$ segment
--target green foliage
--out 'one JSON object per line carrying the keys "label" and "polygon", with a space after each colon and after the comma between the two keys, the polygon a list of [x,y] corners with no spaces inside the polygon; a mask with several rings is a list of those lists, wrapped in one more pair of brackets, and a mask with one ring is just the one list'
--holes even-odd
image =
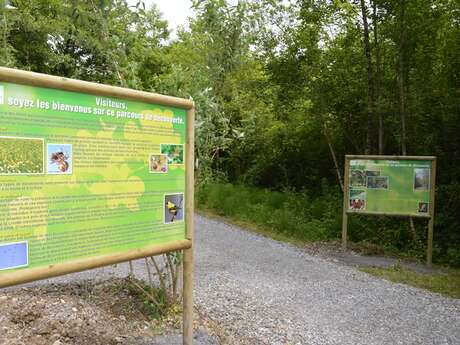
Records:
{"label": "green foliage", "polygon": [[224,184],[214,184],[202,185],[196,193],[197,204],[199,208],[211,210],[219,215],[233,218],[240,221],[253,223],[273,230],[281,234],[303,241],[309,241],[324,240],[338,237],[340,233],[340,222],[341,218],[340,205],[340,193],[334,189],[324,191],[324,195],[312,199],[307,193],[296,193],[288,190],[278,192],[240,185]]}
{"label": "green foliage", "polygon": [[131,277],[128,281],[128,287],[130,294],[140,301],[142,301],[143,313],[150,318],[155,319],[159,319],[167,315],[172,307],[168,302],[166,290],[158,288],[147,283],[136,279]]}
{"label": "green foliage", "polygon": [[[255,220],[276,230],[311,239],[337,238],[341,205],[337,187],[329,189],[323,186],[337,185],[337,171],[343,171],[343,155],[364,153],[367,137],[371,138],[371,153],[378,153],[379,114],[383,118],[383,154],[402,154],[401,103],[404,98],[406,121],[407,155],[437,155],[438,162],[434,259],[459,266],[460,224],[459,202],[460,158],[459,86],[460,82],[460,2],[450,0],[414,1],[374,0],[365,2],[370,32],[371,77],[375,82],[375,111],[368,122],[368,64],[363,47],[363,23],[359,2],[306,0],[286,3],[272,0],[241,0],[234,6],[223,0],[192,0],[195,16],[189,20],[189,28],[179,30],[177,39],[169,40],[167,25],[156,8],[146,9],[142,2],[130,7],[122,0],[82,1],[64,0],[13,0],[0,2],[0,65],[168,94],[193,99],[196,105],[196,163],[198,183],[210,192],[207,206],[236,217]],[[426,234],[424,224],[417,224],[417,242],[411,238],[407,221],[388,219],[352,219],[350,235],[353,241],[375,243],[421,258]],[[240,185],[236,191],[224,189],[231,201],[220,199],[212,182],[229,182]],[[234,194],[241,194],[254,201],[246,207],[241,206]],[[272,190],[266,195],[250,186]],[[262,197],[260,203],[253,193],[271,200],[268,206]],[[338,166],[334,164],[331,151],[337,156]]]}
{"label": "green foliage", "polygon": [[168,36],[166,22],[161,19],[158,11],[154,8],[147,11],[141,5],[130,9],[124,1],[91,1],[87,2],[66,0],[67,1],[47,0],[17,0],[11,2],[15,9],[2,11],[9,25],[5,27],[6,42],[11,47],[14,60],[14,67],[57,75],[143,89],[154,88],[155,75],[163,69],[160,51],[161,44]]}
{"label": "green foliage", "polygon": [[[170,252],[158,257],[145,258],[145,262],[148,282],[136,279],[131,273],[128,278],[130,293],[134,295],[142,302],[145,314],[151,318],[158,319],[166,317],[176,312],[180,304],[181,296],[179,292],[179,274],[182,264],[183,256],[182,252]],[[153,284],[156,279],[158,284]]]}
{"label": "green foliage", "polygon": [[437,254],[442,256],[442,262],[456,267],[460,267],[460,246],[457,244],[460,243],[460,233],[458,229],[460,228],[460,221],[458,213],[458,205],[460,205],[460,183],[457,181],[439,186],[436,194],[437,210],[435,221],[435,241],[435,249],[437,250]]}

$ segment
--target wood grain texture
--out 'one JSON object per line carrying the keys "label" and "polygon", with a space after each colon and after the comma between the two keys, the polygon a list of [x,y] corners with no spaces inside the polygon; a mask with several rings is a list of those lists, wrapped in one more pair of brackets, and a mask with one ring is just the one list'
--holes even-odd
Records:
{"label": "wood grain texture", "polygon": [[111,254],[75,260],[63,263],[30,269],[22,269],[6,274],[0,276],[0,288],[6,287],[33,281],[62,275],[96,268],[146,257],[157,255],[168,252],[191,248],[192,244],[191,240],[175,241],[165,244],[146,247],[115,254]]}
{"label": "wood grain texture", "polygon": [[158,104],[159,105],[175,107],[186,109],[191,109],[194,103],[190,100],[168,96],[142,91],[96,83],[48,75],[32,72],[0,67],[0,81],[8,82],[39,87],[58,89],[67,91],[84,93],[101,96],[112,97],[135,101]]}
{"label": "wood grain texture", "polygon": [[[186,157],[185,161],[186,165],[186,197],[185,201],[186,207],[186,235],[187,239],[193,242],[194,234],[194,133],[195,113],[194,108],[187,110],[187,122]],[[183,289],[183,345],[192,345],[193,341],[193,320],[194,316],[193,309],[194,266],[193,246],[189,249],[184,250]]]}

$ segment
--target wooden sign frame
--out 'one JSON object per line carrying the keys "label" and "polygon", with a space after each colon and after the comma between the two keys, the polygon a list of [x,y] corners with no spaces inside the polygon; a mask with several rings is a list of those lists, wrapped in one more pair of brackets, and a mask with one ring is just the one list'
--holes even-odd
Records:
{"label": "wooden sign frame", "polygon": [[186,239],[142,248],[119,253],[105,255],[75,260],[67,262],[0,275],[0,288],[48,278],[95,268],[180,250],[184,250],[183,269],[183,345],[191,345],[193,341],[193,290],[194,268],[193,246],[194,228],[194,125],[195,109],[194,102],[189,100],[136,90],[77,80],[8,68],[0,67],[0,82],[7,82],[31,86],[41,87],[115,98],[180,108],[186,110],[185,171],[185,217]]}
{"label": "wooden sign frame", "polygon": [[[343,205],[342,230],[342,249],[346,250],[347,246],[348,224],[348,215],[353,214],[373,215],[382,216],[405,217],[415,217],[428,219],[428,227],[427,246],[426,261],[428,266],[432,266],[433,233],[434,224],[435,202],[436,172],[436,156],[396,156],[374,155],[346,155],[345,158],[344,176]],[[412,214],[396,213],[368,212],[364,211],[356,212],[349,210],[349,190],[350,178],[349,173],[351,160],[410,160],[431,161],[430,190],[430,198],[428,214]]]}

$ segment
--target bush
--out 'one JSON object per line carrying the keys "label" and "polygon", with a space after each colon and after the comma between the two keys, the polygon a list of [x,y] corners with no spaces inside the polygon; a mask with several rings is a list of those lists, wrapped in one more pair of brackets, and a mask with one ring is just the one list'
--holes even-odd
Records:
{"label": "bush", "polygon": [[[209,210],[219,215],[261,226],[294,239],[305,241],[318,241],[340,239],[342,219],[342,195],[341,191],[324,183],[321,187],[321,193],[311,194],[307,191],[297,192],[287,189],[281,192],[241,185],[233,185],[229,183],[213,183],[199,186],[196,195],[197,208]],[[349,241],[356,243],[362,243],[365,248],[379,246],[378,250],[374,248],[374,252],[395,254],[424,260],[426,251],[427,220],[415,220],[417,238],[415,242],[410,231],[408,219],[354,215],[349,218]],[[460,267],[460,251],[457,244],[460,242],[458,214],[447,210],[454,210],[456,205],[460,204],[460,184],[439,187],[437,193],[438,201],[436,217],[433,258],[435,262]]]}
{"label": "bush", "polygon": [[238,185],[213,183],[197,188],[196,199],[198,208],[207,209],[212,211],[219,215],[230,217],[237,220],[249,222],[269,228],[277,232],[297,239],[309,241],[321,240],[336,238],[340,235],[341,213],[337,211],[340,204],[340,193],[336,190],[331,190],[312,201],[306,192],[298,193],[288,190],[281,192]]}

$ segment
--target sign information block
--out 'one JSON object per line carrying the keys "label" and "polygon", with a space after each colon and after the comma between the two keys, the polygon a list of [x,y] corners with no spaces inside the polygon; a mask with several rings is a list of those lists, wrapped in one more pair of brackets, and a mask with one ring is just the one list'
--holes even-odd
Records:
{"label": "sign information block", "polygon": [[185,109],[69,91],[23,85],[0,81],[0,275],[17,270],[25,270],[138,249],[185,239],[186,129],[187,118]]}
{"label": "sign information block", "polygon": [[393,216],[414,217],[424,218],[428,220],[427,248],[427,263],[429,267],[432,263],[435,199],[436,161],[436,156],[393,156],[345,155],[344,191],[342,223],[342,247],[345,251],[347,247],[348,215],[355,214],[363,214]]}
{"label": "sign information block", "polygon": [[418,216],[429,216],[430,210],[430,205],[432,166],[432,160],[420,160],[400,159],[396,160],[378,159],[354,159],[349,160],[349,172],[348,211],[360,213],[392,214]]}

